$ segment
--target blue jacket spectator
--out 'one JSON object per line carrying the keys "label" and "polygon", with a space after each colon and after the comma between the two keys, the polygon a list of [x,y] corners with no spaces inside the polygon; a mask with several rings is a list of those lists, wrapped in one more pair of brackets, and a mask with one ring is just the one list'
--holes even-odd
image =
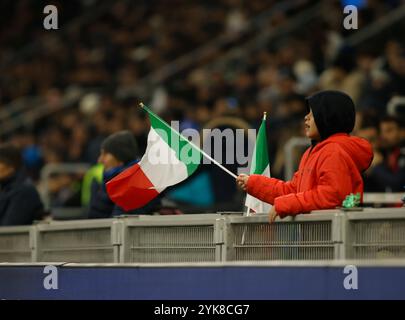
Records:
{"label": "blue jacket spectator", "polygon": [[16,147],[12,145],[2,145],[0,148],[0,226],[30,225],[33,221],[42,219],[44,213],[43,206],[38,193],[35,187],[29,178],[24,174],[22,167],[22,159],[20,150]]}
{"label": "blue jacket spectator", "polygon": [[141,208],[127,212],[112,202],[107,193],[105,185],[108,181],[129,167],[138,162],[137,158],[138,150],[134,136],[128,131],[121,131],[111,135],[104,140],[101,146],[101,152],[97,162],[101,163],[104,167],[103,178],[101,185],[95,178],[92,182],[88,218],[110,218],[114,216],[118,216],[124,214],[149,214],[156,210],[160,200],[156,200]]}

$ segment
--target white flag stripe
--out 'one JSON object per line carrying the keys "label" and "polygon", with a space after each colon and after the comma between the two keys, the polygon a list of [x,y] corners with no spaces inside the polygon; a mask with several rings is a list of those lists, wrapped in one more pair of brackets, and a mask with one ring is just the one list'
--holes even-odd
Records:
{"label": "white flag stripe", "polygon": [[155,188],[159,193],[169,186],[174,185],[184,180],[188,177],[187,168],[185,164],[177,158],[175,151],[169,147],[169,145],[159,136],[155,130],[151,127],[149,132],[147,149],[143,157],[139,163],[140,166]]}

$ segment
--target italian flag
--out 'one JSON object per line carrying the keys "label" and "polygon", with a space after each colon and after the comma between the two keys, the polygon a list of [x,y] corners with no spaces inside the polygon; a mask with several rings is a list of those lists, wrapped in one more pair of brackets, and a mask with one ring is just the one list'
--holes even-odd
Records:
{"label": "italian flag", "polygon": [[107,192],[111,200],[126,211],[132,210],[142,207],[156,197],[166,188],[181,182],[186,179],[195,172],[201,161],[201,150],[189,141],[143,104],[140,105],[148,114],[150,120],[151,126],[148,136],[147,148],[145,153],[140,162],[127,169],[109,181],[106,185]]}
{"label": "italian flag", "polygon": [[[256,139],[256,143],[254,149],[251,167],[250,174],[257,174],[266,176],[270,178],[270,168],[268,152],[268,148],[266,130],[266,113],[265,113]],[[252,211],[256,213],[268,213],[271,208],[271,205],[256,198],[248,194],[246,198],[245,205],[247,209],[246,215],[250,215]]]}

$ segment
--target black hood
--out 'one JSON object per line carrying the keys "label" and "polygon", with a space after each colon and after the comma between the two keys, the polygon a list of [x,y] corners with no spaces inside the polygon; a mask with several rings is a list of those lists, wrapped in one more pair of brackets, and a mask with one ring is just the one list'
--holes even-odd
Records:
{"label": "black hood", "polygon": [[313,113],[314,119],[322,140],[323,140],[336,133],[349,133],[353,130],[355,123],[355,107],[351,98],[346,94],[339,91],[325,90],[308,97],[306,99],[308,110],[311,109]]}
{"label": "black hood", "polygon": [[127,130],[123,130],[125,131],[120,131],[110,135],[102,142],[101,147],[104,151],[110,153],[117,159],[125,164],[136,159],[138,152],[136,141],[133,134]]}

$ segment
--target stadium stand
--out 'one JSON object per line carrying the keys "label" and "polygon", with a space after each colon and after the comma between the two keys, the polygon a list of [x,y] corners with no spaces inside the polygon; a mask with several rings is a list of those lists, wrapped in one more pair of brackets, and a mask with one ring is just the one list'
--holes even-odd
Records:
{"label": "stadium stand", "polygon": [[[0,115],[4,125],[1,135],[2,141],[11,141],[22,148],[26,168],[49,206],[57,209],[81,207],[81,183],[84,173],[50,173],[44,181],[40,172],[49,165],[84,163],[92,165],[96,162],[101,141],[111,133],[124,129],[132,130],[142,153],[145,148],[148,126],[145,115],[135,107],[140,100],[149,101],[154,109],[167,120],[179,120],[182,128],[202,129],[211,118],[230,115],[245,121],[253,128],[258,128],[263,110],[270,115],[268,127],[270,158],[273,177],[289,177],[295,162],[285,156],[284,147],[291,138],[302,136],[303,97],[320,89],[339,89],[349,93],[358,106],[358,119],[355,134],[367,126],[378,127],[378,118],[387,113],[387,105],[392,97],[404,95],[404,47],[399,39],[405,24],[400,18],[405,12],[399,1],[377,2],[371,1],[359,11],[359,32],[344,30],[336,12],[341,11],[341,2],[335,1],[320,4],[316,1],[256,1],[242,2],[229,0],[186,3],[178,0],[179,10],[171,11],[173,4],[155,0],[152,6],[146,1],[106,1],[74,1],[60,5],[62,30],[51,33],[35,23],[38,13],[36,5],[28,1],[4,2],[2,11],[18,14],[21,18],[12,22],[9,14],[3,21],[4,25],[13,23],[13,28],[1,28],[1,76]],[[243,196],[235,192],[230,209],[242,208]],[[404,131],[401,123],[397,146],[402,147]],[[375,148],[383,155],[388,152],[376,141]]]}

